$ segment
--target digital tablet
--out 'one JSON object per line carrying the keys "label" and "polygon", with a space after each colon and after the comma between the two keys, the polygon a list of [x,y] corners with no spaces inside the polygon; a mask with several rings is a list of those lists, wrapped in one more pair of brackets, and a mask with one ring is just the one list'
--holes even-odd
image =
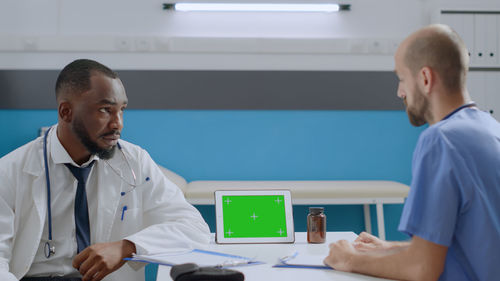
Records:
{"label": "digital tablet", "polygon": [[226,190],[222,191],[215,191],[216,225],[216,242],[221,244],[228,243],[294,243],[294,231],[292,207],[291,195],[289,190],[243,190],[233,191]]}

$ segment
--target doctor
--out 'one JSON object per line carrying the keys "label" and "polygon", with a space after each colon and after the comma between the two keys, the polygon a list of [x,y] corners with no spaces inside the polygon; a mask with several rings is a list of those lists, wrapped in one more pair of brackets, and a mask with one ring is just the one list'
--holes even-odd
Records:
{"label": "doctor", "polygon": [[65,67],[60,73],[56,83],[56,95],[58,106],[58,124],[52,127],[47,134],[19,148],[0,159],[0,280],[140,280],[144,279],[144,270],[124,264],[123,258],[130,257],[133,253],[150,254],[176,248],[192,247],[209,242],[209,229],[197,210],[186,202],[180,190],[165,177],[146,151],[137,146],[119,139],[123,125],[123,112],[127,105],[127,98],[122,82],[112,70],[97,62],[90,60],[76,60]]}

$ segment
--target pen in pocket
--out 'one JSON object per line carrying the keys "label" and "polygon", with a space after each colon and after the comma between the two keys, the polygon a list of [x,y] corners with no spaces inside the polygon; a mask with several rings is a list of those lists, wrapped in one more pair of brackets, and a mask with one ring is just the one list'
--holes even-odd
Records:
{"label": "pen in pocket", "polygon": [[123,206],[121,217],[121,221],[123,221],[125,212],[127,210],[127,206],[125,206],[127,205]]}

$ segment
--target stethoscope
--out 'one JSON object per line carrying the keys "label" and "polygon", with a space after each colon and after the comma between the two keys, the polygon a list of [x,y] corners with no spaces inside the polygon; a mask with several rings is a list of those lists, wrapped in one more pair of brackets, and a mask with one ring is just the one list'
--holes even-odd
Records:
{"label": "stethoscope", "polygon": [[[44,159],[46,182],[47,189],[48,223],[48,240],[45,244],[44,248],[44,252],[47,259],[55,254],[55,246],[51,245],[52,239],[52,227],[51,204],[50,181],[48,161],[47,150],[47,142],[48,134],[51,129],[50,127],[44,134],[44,149],[43,147],[44,155]],[[103,160],[123,181],[132,187],[129,191],[122,191],[120,195],[123,196],[132,191],[138,186],[136,176],[125,154],[122,149],[121,145],[117,142],[117,147],[122,154],[131,172],[133,179],[134,183],[128,182],[115,168],[109,164],[107,160]],[[145,179],[149,182],[149,177]],[[126,210],[126,205],[123,209]]]}

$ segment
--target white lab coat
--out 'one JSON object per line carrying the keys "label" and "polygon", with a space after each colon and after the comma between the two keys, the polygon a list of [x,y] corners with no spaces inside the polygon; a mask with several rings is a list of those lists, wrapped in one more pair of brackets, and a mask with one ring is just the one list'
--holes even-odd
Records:
{"label": "white lab coat", "polygon": [[[92,243],[117,241],[125,238],[135,243],[138,253],[147,254],[165,251],[171,248],[190,247],[202,247],[209,242],[209,229],[197,210],[186,202],[179,188],[165,177],[146,151],[135,145],[120,140],[121,145],[137,177],[137,182],[142,184],[124,196],[119,195],[123,191],[130,190],[130,186],[123,181],[112,169],[101,160],[96,163],[99,167],[96,174],[98,184],[96,217],[89,220],[96,224],[91,226]],[[23,277],[29,269],[39,245],[47,214],[47,194],[43,153],[43,136],[0,158],[0,280],[4,281],[17,280]],[[144,269],[137,270],[126,264],[117,271],[107,276],[104,280],[144,280]],[[109,162],[118,172],[130,174],[130,170],[118,151]],[[127,208],[123,222],[121,219],[122,209],[126,204]],[[53,227],[58,224],[54,220]],[[147,176],[150,181],[144,181]],[[54,126],[51,133],[56,131]]]}

